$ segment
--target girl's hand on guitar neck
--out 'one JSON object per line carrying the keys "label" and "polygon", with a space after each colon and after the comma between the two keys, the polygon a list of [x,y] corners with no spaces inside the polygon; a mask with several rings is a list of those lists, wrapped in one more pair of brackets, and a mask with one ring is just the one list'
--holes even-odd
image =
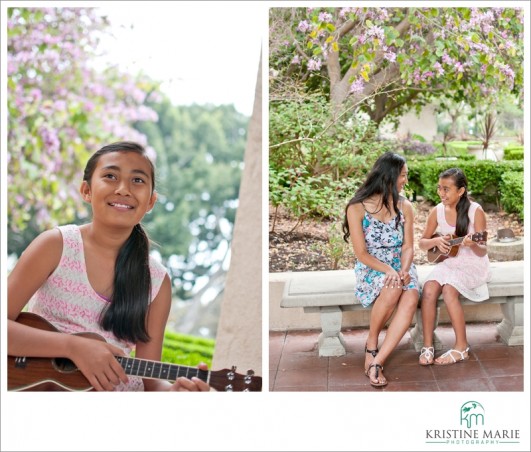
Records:
{"label": "girl's hand on guitar neck", "polygon": [[[171,387],[169,390],[171,391],[190,392],[206,392],[210,391],[210,387],[207,383],[196,377],[193,377],[190,379],[183,377],[179,377]],[[208,369],[207,364],[202,363],[197,366],[199,369],[207,371]]]}
{"label": "girl's hand on guitar neck", "polygon": [[472,247],[470,246],[481,244],[476,240],[477,241],[472,240],[472,234],[468,234],[463,240],[462,245],[468,247]]}

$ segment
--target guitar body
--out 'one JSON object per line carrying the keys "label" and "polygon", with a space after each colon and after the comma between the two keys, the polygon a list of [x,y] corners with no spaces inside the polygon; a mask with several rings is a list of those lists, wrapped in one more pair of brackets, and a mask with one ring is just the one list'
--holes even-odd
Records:
{"label": "guitar body", "polygon": [[[446,234],[449,238],[447,239],[450,244],[450,250],[446,253],[442,253],[436,246],[431,248],[427,251],[427,258],[429,263],[439,263],[450,257],[454,257],[458,255],[460,246],[466,236],[458,237],[452,234]],[[470,240],[477,243],[486,243],[487,239],[487,231],[480,232],[476,232],[470,236]],[[443,236],[442,234],[436,233],[430,238],[435,238]]]}
{"label": "guitar body", "polygon": [[[438,263],[443,261],[449,257],[454,257],[458,255],[459,249],[459,245],[455,245],[450,248],[449,253],[443,253],[436,247],[430,248],[427,252],[427,256],[428,262],[433,264]],[[442,234],[436,233],[430,238],[436,238],[442,236]],[[458,238],[455,235],[449,234],[450,240]]]}
{"label": "guitar body", "polygon": [[[89,391],[94,390],[89,382],[70,359],[62,358],[33,358],[8,356],[8,390],[13,391]],[[43,330],[59,332],[54,326],[45,319],[35,314],[22,312],[17,319],[18,323]],[[105,341],[103,337],[95,333],[78,333],[79,336]]]}
{"label": "guitar body", "polygon": [[[9,391],[90,391],[94,389],[85,377],[72,361],[66,358],[40,358],[8,356],[7,378]],[[246,375],[236,373],[236,367],[214,371],[131,357],[115,356],[127,375],[133,375],[143,378],[173,381],[180,377],[192,378],[196,377],[206,382],[217,391],[230,392],[240,391],[244,392],[261,391],[262,385],[262,377],[254,375],[253,370],[248,370]],[[27,326],[47,331],[59,332],[50,322],[36,314],[25,312],[21,312],[16,321]],[[105,338],[97,333],[76,333],[76,335],[105,342]]]}

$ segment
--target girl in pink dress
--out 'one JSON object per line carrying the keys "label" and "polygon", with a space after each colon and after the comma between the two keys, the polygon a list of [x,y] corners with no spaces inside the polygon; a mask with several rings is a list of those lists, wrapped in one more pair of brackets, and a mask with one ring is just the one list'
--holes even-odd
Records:
{"label": "girl in pink dress", "polygon": [[[152,209],[156,201],[154,166],[142,146],[132,142],[119,142],[103,147],[90,158],[85,169],[80,191],[84,201],[91,205],[92,221],[81,226],[73,225],[62,226],[42,233],[24,251],[8,278],[8,355],[18,357],[67,358],[74,363],[95,390],[118,391],[144,390],[149,391],[208,391],[211,387],[199,378],[176,377],[174,384],[164,380],[128,376],[116,356],[128,357],[133,350],[139,362],[160,361],[165,328],[171,304],[171,283],[165,268],[149,256],[149,240],[140,223],[145,214]],[[35,324],[18,322],[17,318],[26,305],[31,313],[39,315],[53,326],[50,330],[40,328]],[[104,337],[105,342],[73,333],[96,333]],[[202,364],[199,371],[206,371],[206,365]]]}
{"label": "girl in pink dress", "polygon": [[[456,257],[449,257],[436,264],[423,286],[421,306],[424,335],[424,344],[419,359],[420,365],[446,365],[464,361],[468,359],[469,346],[467,341],[464,314],[459,298],[460,294],[473,301],[478,302],[488,299],[487,281],[491,278],[486,243],[473,239],[472,234],[486,231],[486,215],[479,204],[470,200],[467,193],[467,178],[460,168],[451,168],[440,174],[437,189],[441,202],[429,214],[424,232],[418,246],[424,250],[437,248],[442,255],[447,255],[451,248],[449,233],[457,237],[465,237],[459,246]],[[436,302],[441,293],[447,308],[455,334],[455,345],[450,349],[434,360],[433,336],[436,314]],[[436,231],[440,234],[435,236]]]}

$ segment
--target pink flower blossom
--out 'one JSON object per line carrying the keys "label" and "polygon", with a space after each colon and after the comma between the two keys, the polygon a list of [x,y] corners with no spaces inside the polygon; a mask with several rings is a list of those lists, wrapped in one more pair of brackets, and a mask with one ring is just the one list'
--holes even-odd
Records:
{"label": "pink flower blossom", "polygon": [[41,139],[42,137],[44,147],[46,148],[48,153],[54,153],[58,152],[60,147],[60,143],[59,139],[55,130],[51,130],[43,126],[40,131]]}
{"label": "pink flower blossom", "polygon": [[417,85],[419,84],[421,80],[421,76],[419,68],[415,68],[415,69],[413,73],[413,82],[416,86]]}
{"label": "pink flower blossom", "polygon": [[442,57],[443,64],[444,63],[449,65],[453,65],[454,63],[454,59],[452,58],[445,52]]}
{"label": "pink flower blossom", "polygon": [[435,62],[433,66],[438,75],[443,75],[445,72],[442,66],[439,62]]}
{"label": "pink flower blossom", "polygon": [[341,18],[345,18],[349,13],[353,12],[355,8],[349,7],[342,7],[339,13],[339,17]]}
{"label": "pink flower blossom", "polygon": [[348,92],[352,94],[356,94],[364,91],[365,83],[362,77],[360,77],[352,83]]}
{"label": "pink flower blossom", "polygon": [[395,52],[389,51],[384,54],[384,59],[385,59],[391,62],[395,62],[397,56]]}
{"label": "pink flower blossom", "polygon": [[319,12],[318,20],[321,22],[329,23],[332,22],[332,16],[330,13],[326,12],[321,12],[320,14]]}
{"label": "pink flower blossom", "polygon": [[308,70],[311,71],[318,71],[321,69],[322,63],[320,59],[313,59],[313,58],[309,60],[308,65]]}
{"label": "pink flower blossom", "polygon": [[368,29],[366,33],[367,37],[372,37],[381,41],[385,41],[385,34],[383,28],[382,28],[378,26],[374,25]]}
{"label": "pink flower blossom", "polygon": [[303,33],[306,33],[310,28],[310,26],[307,20],[304,20],[300,22],[297,28],[297,30]]}

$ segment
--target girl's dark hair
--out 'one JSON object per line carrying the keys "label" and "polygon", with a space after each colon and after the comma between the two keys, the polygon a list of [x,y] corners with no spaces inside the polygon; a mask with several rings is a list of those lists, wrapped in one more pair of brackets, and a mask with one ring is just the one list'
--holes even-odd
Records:
{"label": "girl's dark hair", "polygon": [[[151,292],[151,277],[149,265],[149,257],[150,241],[140,223],[135,225],[130,235],[119,251],[115,265],[113,291],[110,301],[102,311],[100,315],[100,324],[104,330],[111,331],[119,339],[134,342],[141,341],[147,343],[150,339],[146,327],[146,318]],[[114,152],[133,152],[144,156],[151,166],[152,193],[155,189],[155,167],[142,146],[138,143],[125,141],[113,143],[103,147],[90,157],[85,168],[83,178],[90,186],[92,177],[98,161],[102,155]]]}
{"label": "girl's dark hair", "polygon": [[464,192],[456,206],[457,216],[455,234],[459,237],[465,236],[468,232],[469,222],[468,211],[471,203],[468,196],[467,187],[468,185],[466,176],[460,168],[450,168],[439,174],[439,179],[451,178],[458,189],[464,188]]}
{"label": "girl's dark hair", "polygon": [[398,227],[400,219],[398,204],[399,194],[396,186],[398,178],[406,162],[405,158],[398,154],[390,152],[386,152],[379,157],[371,170],[368,174],[365,181],[357,191],[354,197],[350,200],[345,208],[345,213],[342,228],[344,234],[343,237],[346,243],[350,235],[347,214],[348,207],[353,204],[361,202],[375,194],[381,195],[383,206],[389,211],[391,211],[389,204],[389,197],[392,196],[393,204],[393,209],[397,214],[395,221],[395,227]]}

